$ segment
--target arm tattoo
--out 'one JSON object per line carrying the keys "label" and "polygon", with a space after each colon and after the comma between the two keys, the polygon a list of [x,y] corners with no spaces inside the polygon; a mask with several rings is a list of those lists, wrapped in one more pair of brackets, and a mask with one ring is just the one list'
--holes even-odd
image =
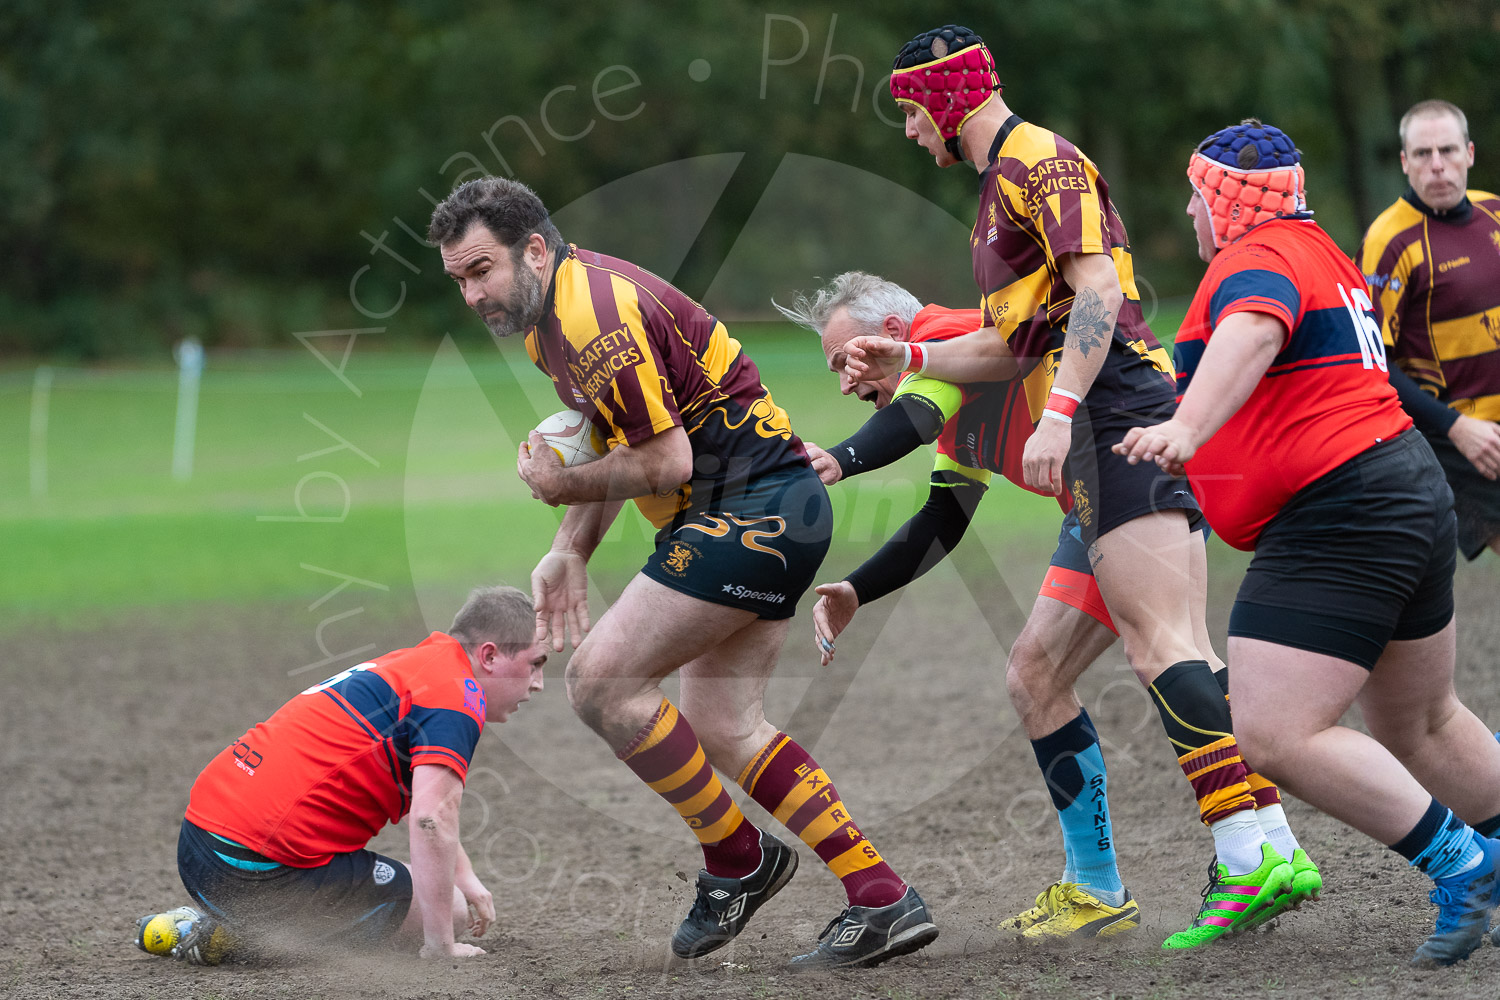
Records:
{"label": "arm tattoo", "polygon": [[1085,287],[1076,297],[1070,312],[1069,324],[1066,332],[1065,347],[1077,348],[1086,358],[1092,349],[1108,342],[1113,331],[1103,302],[1094,288]]}

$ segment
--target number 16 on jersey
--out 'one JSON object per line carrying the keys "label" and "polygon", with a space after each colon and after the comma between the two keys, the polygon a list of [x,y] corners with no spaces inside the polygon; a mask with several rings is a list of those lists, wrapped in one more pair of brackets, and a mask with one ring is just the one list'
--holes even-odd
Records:
{"label": "number 16 on jersey", "polygon": [[1373,306],[1364,288],[1347,289],[1341,284],[1337,286],[1354,327],[1365,369],[1377,368],[1384,373],[1388,371],[1384,344],[1380,329],[1373,316]]}

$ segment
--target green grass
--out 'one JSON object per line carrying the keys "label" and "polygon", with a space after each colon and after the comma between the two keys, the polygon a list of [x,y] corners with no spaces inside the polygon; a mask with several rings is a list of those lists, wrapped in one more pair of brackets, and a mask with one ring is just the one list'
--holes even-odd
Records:
{"label": "green grass", "polygon": [[[73,628],[139,608],[317,598],[340,582],[307,566],[355,576],[398,591],[449,590],[492,579],[524,584],[555,529],[559,512],[533,501],[514,474],[515,434],[561,406],[518,342],[499,352],[473,337],[461,351],[449,342],[425,352],[382,352],[367,338],[357,343],[344,374],[362,393],[357,396],[306,350],[212,356],[202,381],[194,476],[182,484],[170,478],[177,373],[166,363],[153,367],[55,370],[48,411],[45,496],[31,494],[33,368],[0,369],[0,460],[0,538],[4,538],[5,570],[0,576],[0,627],[36,623]],[[777,325],[742,324],[734,328],[801,436],[826,444],[839,440],[869,416],[869,407],[839,395],[812,335]],[[826,577],[842,576],[906,519],[924,498],[931,456],[925,452],[833,490],[837,529]],[[1056,504],[1002,484],[982,507],[975,529],[992,555],[1012,544],[1050,551],[1057,518]],[[601,577],[622,579],[640,565],[651,531],[640,515],[627,511],[596,555],[593,568]],[[326,519],[308,523],[264,518],[296,518],[299,482],[303,514]],[[327,341],[320,346],[336,359],[343,345]],[[313,419],[364,453],[345,448]]]}

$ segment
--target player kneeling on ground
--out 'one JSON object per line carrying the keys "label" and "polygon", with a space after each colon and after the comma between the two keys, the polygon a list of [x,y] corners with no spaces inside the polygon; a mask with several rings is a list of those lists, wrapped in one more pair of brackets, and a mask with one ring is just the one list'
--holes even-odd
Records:
{"label": "player kneeling on ground", "polygon": [[[421,939],[422,957],[471,957],[484,951],[454,939],[462,929],[479,938],[496,918],[491,894],[479,880],[458,839],[460,805],[469,764],[485,722],[503,722],[543,684],[544,648],[536,639],[531,599],[513,587],[475,589],[446,633],[435,632],[418,645],[360,664],[304,691],[218,754],[200,774],[192,789],[178,844],[178,870],[194,905],[140,918],[136,943],[145,950],[202,965],[218,964],[229,952],[262,945],[378,944]],[[410,813],[410,866],[364,849],[378,830]]]}

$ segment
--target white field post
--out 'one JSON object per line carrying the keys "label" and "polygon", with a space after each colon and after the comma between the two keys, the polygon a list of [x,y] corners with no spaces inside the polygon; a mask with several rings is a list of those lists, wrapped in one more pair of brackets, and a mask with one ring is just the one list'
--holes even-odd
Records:
{"label": "white field post", "polygon": [[173,479],[180,482],[189,480],[192,476],[200,378],[204,364],[204,352],[201,344],[196,338],[187,337],[174,347],[174,356],[179,366],[179,390],[173,450],[172,473]]}
{"label": "white field post", "polygon": [[47,476],[48,470],[47,444],[51,389],[54,379],[54,371],[50,366],[42,365],[37,368],[34,376],[30,416],[30,493],[33,498],[40,499],[46,496],[48,488]]}

